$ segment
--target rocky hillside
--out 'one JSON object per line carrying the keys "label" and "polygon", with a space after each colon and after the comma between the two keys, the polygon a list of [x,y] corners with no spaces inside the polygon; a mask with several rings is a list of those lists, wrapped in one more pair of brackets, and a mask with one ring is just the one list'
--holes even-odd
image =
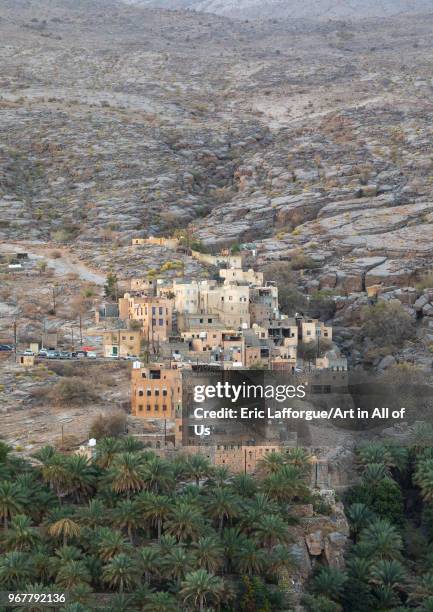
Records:
{"label": "rocky hillside", "polygon": [[[433,254],[433,165],[431,151],[433,53],[432,20],[414,16],[364,22],[238,21],[216,15],[143,8],[117,3],[63,0],[7,1],[0,6],[0,238],[5,241],[29,239],[76,247],[80,257],[105,270],[114,265],[120,275],[129,276],[140,265],[151,268],[162,263],[159,249],[131,253],[131,237],[170,233],[183,226],[210,251],[255,242],[257,267],[274,260],[289,261],[296,257],[303,291],[330,290],[344,296],[382,282],[393,289],[415,284],[430,271]],[[350,313],[360,309],[348,299],[341,321],[350,326]]]}
{"label": "rocky hillside", "polygon": [[240,19],[251,18],[268,18],[271,14],[273,18],[333,19],[359,19],[375,17],[387,17],[403,13],[432,12],[432,5],[430,0],[383,0],[379,2],[372,0],[276,0],[269,0],[265,3],[261,0],[124,0],[129,3],[141,6],[149,6],[170,9],[185,9],[218,14]]}

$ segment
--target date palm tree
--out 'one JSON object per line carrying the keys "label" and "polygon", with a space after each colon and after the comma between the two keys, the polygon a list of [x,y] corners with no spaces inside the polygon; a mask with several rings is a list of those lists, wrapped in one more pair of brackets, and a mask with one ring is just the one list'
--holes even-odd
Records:
{"label": "date palm tree", "polygon": [[373,602],[374,610],[383,611],[392,610],[396,608],[401,602],[394,590],[388,586],[380,586],[374,590],[374,598]]}
{"label": "date palm tree", "polygon": [[8,530],[5,535],[5,545],[8,550],[29,551],[33,550],[36,544],[40,539],[40,535],[38,529],[32,527],[30,518],[24,515],[15,515],[11,522]]}
{"label": "date palm tree", "polygon": [[77,561],[82,559],[83,555],[82,551],[78,548],[74,546],[69,545],[67,546],[63,546],[55,550],[55,555],[49,558],[50,572],[53,577],[58,573],[60,567],[67,564],[71,561]]}
{"label": "date palm tree", "polygon": [[176,584],[180,584],[180,581],[184,578],[186,573],[190,571],[194,568],[194,558],[192,554],[186,550],[184,546],[178,545],[171,549],[171,550],[162,560],[161,565],[164,573],[171,577]]}
{"label": "date palm tree", "polygon": [[147,494],[149,495],[139,500],[140,508],[143,514],[144,518],[148,520],[157,527],[157,533],[158,543],[161,539],[163,525],[165,520],[170,515],[171,502],[169,497],[163,495]]}
{"label": "date palm tree", "polygon": [[255,574],[259,574],[263,573],[266,566],[267,556],[267,551],[259,548],[256,543],[251,540],[252,539],[245,538],[234,556],[235,566],[239,573],[251,576]]}
{"label": "date palm tree", "polygon": [[113,461],[109,473],[109,477],[113,491],[117,493],[125,493],[129,499],[131,492],[139,491],[144,488],[143,469],[143,465],[141,457],[133,453],[121,453],[116,456]]}
{"label": "date palm tree", "polygon": [[88,505],[80,508],[77,514],[77,520],[80,524],[94,529],[104,524],[106,520],[107,516],[107,512],[105,507],[101,500],[94,498],[89,501]]}
{"label": "date palm tree", "polygon": [[237,526],[233,528],[227,528],[223,531],[222,538],[222,542],[224,549],[224,562],[225,564],[224,569],[227,573],[233,568],[234,562],[235,557],[238,550],[241,546],[245,539],[245,537]]}
{"label": "date palm tree", "polygon": [[258,493],[250,500],[243,504],[243,511],[240,516],[240,524],[244,533],[250,534],[254,530],[254,526],[258,523],[264,514],[279,514],[279,509],[278,504],[274,501],[269,499],[267,495],[263,493]]}
{"label": "date palm tree", "polygon": [[12,482],[6,481],[0,481],[0,519],[3,520],[4,528],[7,529],[9,519],[18,514],[21,514],[25,505],[25,498],[24,491],[19,486]]}
{"label": "date palm tree", "polygon": [[200,569],[187,574],[181,586],[180,595],[184,602],[189,604],[192,603],[195,609],[203,612],[205,604],[210,601],[217,603],[221,599],[224,585],[222,580],[208,573],[204,569]]}
{"label": "date palm tree", "polygon": [[279,515],[270,514],[264,515],[256,525],[254,529],[253,538],[270,552],[273,546],[277,544],[283,544],[288,542],[290,538],[288,530],[287,524]]}
{"label": "date palm tree", "polygon": [[[49,455],[47,450],[46,459],[41,468],[41,474],[44,481],[49,485],[51,489],[57,496],[60,502],[62,497],[67,492],[70,485],[70,476],[64,459],[61,455],[55,454]],[[40,456],[45,457],[45,455],[41,455]]]}
{"label": "date palm tree", "polygon": [[325,596],[337,602],[341,598],[347,579],[347,574],[338,569],[330,567],[323,567],[315,577],[311,580],[311,589],[313,593]]}
{"label": "date palm tree", "polygon": [[195,479],[196,486],[199,486],[201,480],[205,478],[209,477],[212,471],[212,467],[209,461],[205,456],[200,454],[196,454],[189,457],[187,470],[188,474],[191,478]]}
{"label": "date palm tree", "polygon": [[138,554],[138,564],[141,572],[144,576],[145,585],[149,585],[150,581],[153,576],[158,576],[160,572],[161,566],[161,557],[158,550],[156,546],[148,546],[139,549]]}
{"label": "date palm tree", "polygon": [[254,496],[257,491],[257,483],[254,477],[248,474],[239,474],[234,476],[232,480],[232,485],[235,493],[243,498],[250,498]]}
{"label": "date palm tree", "polygon": [[72,494],[77,502],[80,502],[83,498],[87,498],[93,490],[94,488],[96,476],[95,469],[87,458],[82,455],[77,454],[67,457],[66,466],[69,473],[68,486],[68,492]]}
{"label": "date palm tree", "polygon": [[359,543],[357,546],[363,557],[370,557],[374,556],[379,559],[399,559],[401,556],[401,552],[403,545],[402,539],[396,528],[386,520],[382,519],[377,519],[361,532]]}
{"label": "date palm tree", "polygon": [[157,493],[161,493],[169,491],[174,486],[174,481],[170,465],[159,457],[155,456],[144,464],[142,475],[143,475],[144,489]]}
{"label": "date palm tree", "polygon": [[56,576],[55,582],[57,586],[68,591],[82,584],[89,584],[91,581],[91,576],[84,561],[80,560],[71,560],[61,566]]}
{"label": "date palm tree", "polygon": [[414,481],[420,488],[423,499],[427,502],[431,502],[433,499],[433,459],[425,459],[418,462],[415,472],[414,477]]}
{"label": "date palm tree", "polygon": [[95,531],[95,548],[98,556],[103,562],[107,562],[119,554],[127,551],[128,547],[126,539],[120,531],[107,527],[103,527]]}
{"label": "date palm tree", "polygon": [[96,447],[96,452],[95,463],[102,469],[109,469],[111,466],[113,461],[117,454],[121,452],[122,449],[120,441],[116,439],[111,437],[107,437],[99,441]]}
{"label": "date palm tree", "polygon": [[389,468],[385,465],[381,463],[371,463],[366,466],[362,474],[362,478],[366,484],[372,487],[375,487],[381,483],[385,479],[390,477],[390,473]]}
{"label": "date palm tree", "polygon": [[305,482],[304,477],[298,468],[292,465],[284,465],[278,472],[272,473],[263,480],[262,487],[264,492],[268,495],[270,499],[282,503],[292,502],[296,498],[304,496],[308,494],[308,488]]}
{"label": "date palm tree", "polygon": [[210,477],[206,484],[207,486],[218,487],[223,487],[227,485],[231,477],[229,469],[225,466],[214,466],[210,474]]}
{"label": "date palm tree", "polygon": [[141,452],[145,460],[155,456],[155,453],[152,451],[148,451],[142,452],[144,449],[144,443],[137,439],[132,436],[128,436],[123,438],[119,442],[121,447],[121,451],[127,453],[137,453]]}
{"label": "date palm tree", "polygon": [[401,563],[394,559],[389,560],[387,559],[381,559],[374,563],[371,569],[370,578],[370,582],[381,587],[387,586],[394,590],[403,590],[406,582],[406,573]]}
{"label": "date palm tree", "polygon": [[179,607],[178,602],[174,596],[167,592],[163,591],[149,594],[143,607],[142,608],[142,612],[179,612]]}
{"label": "date palm tree", "polygon": [[187,455],[177,455],[171,463],[172,474],[176,482],[179,482],[187,480],[189,471],[189,463]]}
{"label": "date palm tree", "polygon": [[374,441],[370,441],[360,445],[357,451],[357,458],[359,463],[364,466],[373,463],[387,465],[391,462],[391,455],[384,443]]}
{"label": "date palm tree", "polygon": [[240,512],[240,500],[229,488],[215,488],[209,496],[206,506],[208,515],[213,519],[218,520],[218,530],[221,535],[225,520],[230,520],[238,516]]}
{"label": "date palm tree", "polygon": [[311,456],[306,450],[301,447],[297,447],[288,450],[285,455],[287,465],[292,465],[298,469],[300,473],[306,476],[310,475],[311,469]]}
{"label": "date palm tree", "polygon": [[116,527],[126,530],[129,539],[132,545],[134,542],[134,533],[141,524],[141,519],[137,502],[132,500],[124,500],[112,512],[112,524]]}
{"label": "date palm tree", "polygon": [[197,542],[193,543],[192,548],[198,567],[204,569],[209,573],[215,574],[222,566],[223,562],[223,556],[224,550],[220,542],[216,537],[211,535],[212,536],[204,536],[199,538]]}
{"label": "date palm tree", "polygon": [[266,475],[278,473],[282,467],[286,462],[286,457],[282,453],[278,452],[267,452],[263,457],[258,463],[258,467],[261,472]]}
{"label": "date palm tree", "polygon": [[[35,582],[26,584],[23,588],[24,593],[46,594],[53,593],[52,588],[48,587],[43,583],[39,583]],[[26,602],[22,607],[14,607],[14,612],[46,612],[47,608],[47,603],[30,602]]]}
{"label": "date palm tree", "polygon": [[104,567],[102,574],[103,581],[107,583],[111,588],[116,589],[120,592],[131,589],[139,583],[139,572],[136,561],[130,557],[131,556],[121,553],[111,559],[108,564]]}
{"label": "date palm tree", "polygon": [[195,506],[184,502],[180,502],[173,507],[166,524],[166,532],[176,537],[178,541],[182,542],[196,539],[200,536],[203,530],[203,517],[199,509]]}
{"label": "date palm tree", "polygon": [[81,528],[79,524],[69,516],[63,516],[59,513],[54,513],[49,520],[48,532],[51,537],[56,538],[62,538],[63,542],[63,546],[67,546],[69,540],[71,539],[78,538],[81,532]]}
{"label": "date palm tree", "polygon": [[415,603],[419,604],[430,598],[433,598],[433,572],[428,572],[417,579],[415,583],[412,591],[409,596],[408,601],[411,603]]}
{"label": "date palm tree", "polygon": [[350,524],[351,531],[353,535],[354,541],[356,542],[362,530],[371,522],[374,517],[374,513],[364,504],[360,503],[354,503],[348,508],[347,512],[347,516],[349,520]]}
{"label": "date palm tree", "polygon": [[271,549],[271,554],[267,558],[267,571],[272,575],[276,575],[281,572],[286,571],[297,566],[294,558],[287,546],[278,544]]}
{"label": "date palm tree", "polygon": [[25,583],[32,579],[34,570],[31,563],[31,559],[28,553],[17,551],[11,551],[0,557],[0,586],[4,590],[8,589],[13,590],[24,586]]}

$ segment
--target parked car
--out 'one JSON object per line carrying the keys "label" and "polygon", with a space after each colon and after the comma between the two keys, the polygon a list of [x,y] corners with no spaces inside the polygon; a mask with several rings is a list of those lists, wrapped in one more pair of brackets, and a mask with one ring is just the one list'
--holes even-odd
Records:
{"label": "parked car", "polygon": [[59,359],[71,359],[72,356],[70,352],[66,351],[60,351],[59,357],[61,358]]}
{"label": "parked car", "polygon": [[74,358],[85,358],[87,355],[86,351],[83,351],[79,350],[71,353],[71,356]]}
{"label": "parked car", "polygon": [[96,352],[92,351],[87,351],[86,354],[87,358],[92,359],[96,359],[97,357],[97,356]]}
{"label": "parked car", "polygon": [[130,360],[135,361],[139,360],[139,357],[132,355],[128,355],[122,358],[125,360]]}
{"label": "parked car", "polygon": [[38,354],[38,356],[42,358],[46,358],[48,353],[48,350],[46,349],[41,349]]}
{"label": "parked car", "polygon": [[25,356],[33,356],[36,354],[30,349],[26,349],[22,354]]}
{"label": "parked car", "polygon": [[51,350],[47,351],[47,358],[50,359],[59,359],[60,357],[60,352],[56,350]]}
{"label": "parked car", "polygon": [[0,347],[0,351],[12,351],[14,346],[6,344],[1,344]]}

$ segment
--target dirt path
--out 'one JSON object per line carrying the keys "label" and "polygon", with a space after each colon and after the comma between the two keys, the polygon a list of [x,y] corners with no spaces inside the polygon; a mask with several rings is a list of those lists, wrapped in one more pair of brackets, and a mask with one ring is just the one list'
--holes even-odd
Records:
{"label": "dirt path", "polygon": [[[64,276],[70,273],[74,273],[78,275],[81,280],[93,283],[102,286],[105,282],[105,275],[96,270],[90,268],[78,260],[76,256],[67,249],[50,246],[45,246],[38,244],[22,242],[13,242],[9,243],[4,243],[0,244],[0,251],[21,250],[28,253],[29,258],[33,260],[45,260],[49,268],[53,269],[58,275]],[[53,251],[61,253],[61,257],[52,257]]]}

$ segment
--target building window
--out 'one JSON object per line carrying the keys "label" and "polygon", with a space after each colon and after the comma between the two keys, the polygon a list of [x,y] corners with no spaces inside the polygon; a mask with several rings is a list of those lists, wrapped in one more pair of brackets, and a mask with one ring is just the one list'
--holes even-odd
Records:
{"label": "building window", "polygon": [[167,407],[168,406],[164,405],[163,404],[162,409],[164,412],[167,411]]}
{"label": "building window", "polygon": [[162,394],[165,398],[167,395],[167,390],[165,389],[163,389]]}
{"label": "building window", "polygon": [[164,324],[164,323],[163,319],[159,319],[159,326],[163,326]]}
{"label": "building window", "polygon": [[154,407],[154,411],[157,412],[158,412],[159,408],[158,404],[155,404]]}
{"label": "building window", "polygon": [[159,309],[159,314],[162,315],[163,313],[163,309],[161,306]]}
{"label": "building window", "polygon": [[149,413],[151,409],[151,406],[148,404],[147,403],[146,409]]}
{"label": "building window", "polygon": [[143,390],[140,390],[138,393],[139,397],[143,397],[144,393]]}
{"label": "building window", "polygon": [[154,394],[155,392],[155,396],[159,396],[159,390],[157,389],[155,389]]}
{"label": "building window", "polygon": [[151,390],[149,389],[148,388],[146,393],[147,397],[150,397],[152,394]]}
{"label": "building window", "polygon": [[139,410],[140,412],[143,411],[143,406],[141,403],[139,406]]}

